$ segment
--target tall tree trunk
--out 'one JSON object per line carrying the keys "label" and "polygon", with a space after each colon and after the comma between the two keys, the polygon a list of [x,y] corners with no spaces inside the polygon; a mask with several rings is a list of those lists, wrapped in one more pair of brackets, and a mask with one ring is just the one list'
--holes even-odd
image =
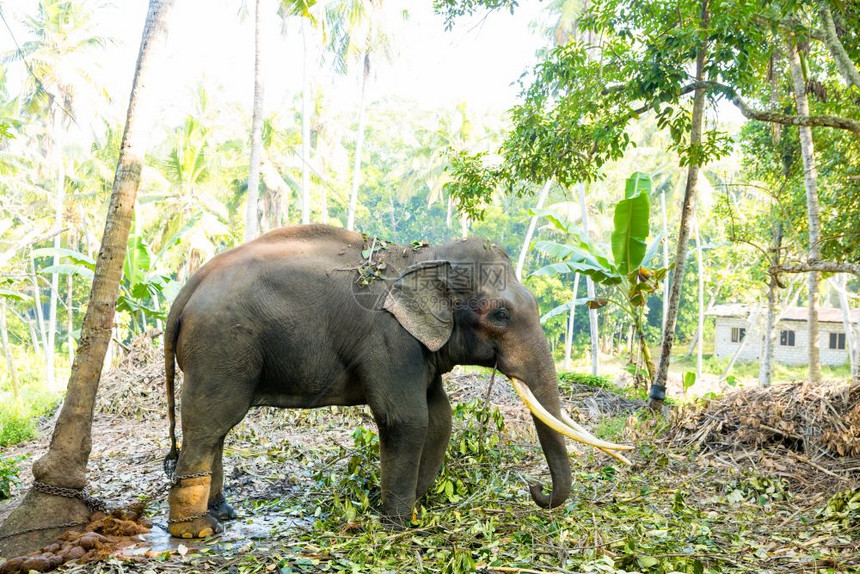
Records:
{"label": "tall tree trunk", "polygon": [[568,320],[567,333],[565,340],[565,356],[563,366],[565,370],[570,369],[574,326],[574,322],[580,275],[579,273],[575,273]]}
{"label": "tall tree trunk", "polygon": [[703,336],[705,311],[704,306],[704,282],[705,272],[703,263],[699,224],[697,214],[694,210],[693,223],[695,244],[698,273],[698,303],[697,332],[699,335],[697,345],[697,371],[696,369],[697,380],[701,380],[702,375],[703,353]]}
{"label": "tall tree trunk", "polygon": [[[769,387],[772,381],[773,351],[776,341],[775,320],[777,299],[779,286],[776,275],[771,275],[768,287],[768,304],[764,332],[764,343],[761,355],[759,379],[762,387]],[[782,228],[781,223],[777,223],[774,227],[772,241],[770,249],[771,265],[779,265],[781,256]]]}
{"label": "tall tree trunk", "polygon": [[854,336],[854,326],[852,323],[851,312],[848,300],[847,289],[846,290],[848,276],[843,274],[840,279],[838,275],[830,280],[837,294],[842,314],[843,327],[845,334],[846,350],[849,356],[850,371],[852,379],[858,377],[859,374],[855,348],[858,343]]}
{"label": "tall tree trunk", "polygon": [[[302,18],[301,27],[303,46],[302,110],[302,194],[301,198],[302,212],[302,224],[310,223],[310,112],[311,107],[310,78],[310,42],[308,37],[310,26],[307,18]],[[323,205],[322,222],[327,224],[327,206]]]}
{"label": "tall tree trunk", "polygon": [[69,366],[72,365],[74,358],[74,338],[73,334],[74,328],[73,301],[73,275],[68,273],[67,278],[67,336],[68,354]]}
{"label": "tall tree trunk", "polygon": [[[589,308],[589,322],[591,346],[591,374],[597,376],[599,369],[599,342],[598,317],[596,309]],[[585,194],[585,185],[582,183],[577,184],[579,191],[579,197],[583,231],[588,237],[588,219]],[[590,277],[586,276],[587,295],[589,300],[595,299],[595,289],[593,280]]]}
{"label": "tall tree trunk", "polygon": [[[662,242],[663,268],[669,268],[669,252],[666,209],[665,194],[665,188],[661,193],[660,197],[661,207],[661,218],[663,239]],[[661,329],[665,329],[665,323],[668,315],[670,282],[668,275],[663,282],[663,306],[661,320]]]}
{"label": "tall tree trunk", "polygon": [[[518,280],[522,280],[522,272],[536,226],[539,215],[533,215],[530,220],[529,226],[521,249],[516,268],[515,274]],[[551,186],[552,180],[547,180],[540,192],[536,206],[536,210],[542,209]]]}
{"label": "tall tree trunk", "polygon": [[447,199],[446,225],[447,228],[450,229],[452,224],[453,214],[453,198],[449,195]]}
{"label": "tall tree trunk", "polygon": [[262,141],[263,103],[264,91],[262,75],[262,55],[261,42],[262,29],[261,0],[255,0],[254,49],[254,87],[251,138],[250,162],[245,220],[245,241],[249,241],[259,236],[259,219],[258,208],[260,165],[262,153]]}
{"label": "tall tree trunk", "polygon": [[[56,185],[54,211],[54,226],[57,231],[61,230],[63,225],[65,194],[65,167],[63,155],[64,131],[61,115],[64,111],[54,107],[52,132],[54,140],[53,145],[53,152],[56,171]],[[47,383],[48,389],[54,393],[57,389],[55,360],[58,303],[59,295],[59,273],[55,270],[51,275],[51,288],[48,318],[46,350],[46,361]],[[62,233],[57,232],[53,239],[53,246],[56,251],[53,256],[53,266],[59,266],[61,258],[58,252],[62,245]]]}
{"label": "tall tree trunk", "polygon": [[[149,126],[137,127],[135,120],[140,109],[146,102],[145,91],[156,39],[161,37],[172,0],[150,0],[129,102],[127,118],[100,250],[97,258],[90,298],[82,328],[80,343],[68,383],[65,399],[53,432],[48,452],[33,464],[34,481],[55,486],[82,490],[86,484],[86,470],[91,447],[92,420],[99,380],[111,331],[128,238],[144,155],[141,138]],[[24,534],[10,535],[25,529],[49,527],[88,520],[90,512],[83,500],[46,494],[32,488],[18,507],[11,512],[0,528],[0,556],[12,556],[30,551],[55,537],[59,528],[48,528]]]}
{"label": "tall tree trunk", "polygon": [[358,191],[361,177],[361,157],[363,145],[365,126],[365,109],[366,87],[370,69],[370,65],[369,54],[365,54],[363,65],[363,71],[358,113],[358,123],[356,137],[355,155],[354,159],[351,190],[347,221],[347,230],[353,230],[355,226],[355,219],[356,215]]}
{"label": "tall tree trunk", "polygon": [[[659,366],[650,390],[651,406],[656,410],[662,408],[662,403],[665,398],[666,384],[675,334],[675,329],[686,263],[691,220],[696,200],[697,184],[700,166],[695,156],[690,158],[680,221],[675,260],[675,268],[672,278],[668,311],[664,325]],[[701,147],[704,115],[705,90],[699,87],[694,94],[690,136],[690,149]],[[706,40],[702,40],[697,49],[696,64],[696,82],[703,82],[708,47]],[[703,0],[700,23],[700,29],[704,30],[708,28],[710,19],[709,0]]]}
{"label": "tall tree trunk", "polygon": [[41,290],[38,284],[38,277],[35,265],[35,261],[32,257],[30,258],[35,316],[39,334],[41,350],[44,354],[46,363],[46,376],[49,388],[53,388],[53,380],[54,376],[53,365],[53,360],[49,362],[48,357],[49,353],[47,332],[42,304]]}
{"label": "tall tree trunk", "polygon": [[7,307],[5,298],[0,297],[0,341],[2,343],[5,361],[9,374],[14,398],[16,402],[19,398],[19,382],[15,362],[8,338],[7,317]]}
{"label": "tall tree trunk", "polygon": [[860,73],[848,54],[837,35],[834,21],[829,7],[827,2],[822,2],[820,10],[821,21],[824,34],[824,42],[831,54],[838,70],[848,84],[860,87]]}
{"label": "tall tree trunk", "polygon": [[[817,189],[817,173],[811,127],[807,126],[798,126],[803,164],[808,214],[809,240],[808,262],[816,262],[820,261],[820,236],[819,205]],[[810,381],[817,382],[821,380],[819,342],[818,295],[819,274],[811,271],[808,276],[808,377]],[[798,117],[809,117],[809,107],[806,89],[806,85],[796,44],[790,41],[787,46],[788,60],[797,107]]]}

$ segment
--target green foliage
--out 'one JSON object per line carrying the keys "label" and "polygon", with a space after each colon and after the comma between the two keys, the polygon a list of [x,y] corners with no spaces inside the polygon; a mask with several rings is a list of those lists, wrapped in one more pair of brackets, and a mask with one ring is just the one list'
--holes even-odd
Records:
{"label": "green foliage", "polygon": [[28,457],[25,456],[18,456],[14,457],[0,457],[0,500],[11,498],[11,493],[13,488],[20,484],[18,477],[20,470],[17,465]]}
{"label": "green foliage", "polygon": [[38,418],[52,411],[58,403],[58,397],[41,390],[35,390],[27,387],[20,400],[4,400],[0,407],[0,446],[7,446],[17,444],[35,437]]}
{"label": "green foliage", "polygon": [[569,393],[571,389],[571,385],[581,385],[606,389],[616,389],[614,383],[606,377],[597,375],[593,375],[589,373],[571,372],[563,372],[558,374],[560,389],[564,392]]}
{"label": "green foliage", "polygon": [[827,503],[819,512],[819,516],[825,520],[836,522],[846,527],[851,527],[860,524],[860,488],[853,488],[837,493],[830,498]]}
{"label": "green foliage", "polygon": [[783,478],[776,478],[756,476],[750,476],[737,479],[728,484],[726,490],[726,500],[731,503],[746,501],[754,502],[762,506],[777,501],[790,500],[792,496],[789,490],[788,482]]}

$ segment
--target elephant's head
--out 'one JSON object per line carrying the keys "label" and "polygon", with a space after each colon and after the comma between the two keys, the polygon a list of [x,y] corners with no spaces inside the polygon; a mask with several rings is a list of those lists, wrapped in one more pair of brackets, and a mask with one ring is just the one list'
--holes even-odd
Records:
{"label": "elephant's head", "polygon": [[393,314],[404,328],[437,356],[445,369],[457,364],[471,364],[491,367],[495,366],[511,380],[520,396],[531,410],[541,445],[549,466],[553,482],[551,494],[545,494],[539,484],[531,485],[531,496],[540,507],[551,508],[562,504],[569,494],[571,475],[564,435],[596,447],[625,462],[625,458],[613,451],[631,448],[600,441],[591,435],[562,411],[554,362],[539,320],[540,316],[536,299],[516,278],[509,259],[501,249],[487,242],[473,239],[453,243],[428,253],[427,259],[409,268],[392,284],[383,307]]}

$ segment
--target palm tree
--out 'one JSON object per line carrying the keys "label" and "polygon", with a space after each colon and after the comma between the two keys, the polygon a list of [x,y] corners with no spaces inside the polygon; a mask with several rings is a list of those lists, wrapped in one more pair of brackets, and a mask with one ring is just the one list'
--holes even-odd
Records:
{"label": "palm tree", "polygon": [[[25,26],[33,39],[24,43],[20,49],[6,56],[5,61],[23,59],[30,71],[22,98],[23,106],[33,114],[45,113],[50,135],[48,155],[54,168],[55,182],[54,210],[55,228],[60,230],[63,226],[66,174],[63,148],[67,132],[74,119],[75,105],[82,89],[95,87],[89,64],[94,57],[85,57],[95,49],[102,49],[108,41],[94,32],[94,16],[101,3],[93,1],[71,2],[64,0],[40,0],[36,14],[25,19]],[[56,390],[54,354],[59,286],[59,273],[55,271],[51,276],[51,288],[45,353],[47,386],[52,390]],[[53,241],[56,251],[62,246],[62,234],[56,234]],[[53,266],[59,266],[61,256],[55,251]]]}
{"label": "palm tree", "polygon": [[245,242],[254,239],[259,233],[258,195],[260,168],[262,149],[263,96],[264,90],[262,78],[262,59],[261,43],[262,27],[261,0],[255,0],[254,38],[254,90],[251,135],[251,146],[245,221]]}
{"label": "palm tree", "polygon": [[58,529],[67,529],[70,524],[85,524],[91,511],[81,497],[67,497],[45,494],[44,488],[59,487],[81,492],[86,485],[86,470],[92,442],[92,419],[99,380],[112,328],[119,286],[136,196],[139,185],[144,153],[142,142],[143,129],[134,122],[141,107],[147,103],[145,91],[155,42],[163,35],[167,14],[174,0],[151,0],[144,28],[129,103],[124,136],[118,161],[101,248],[97,260],[90,298],[83,324],[80,345],[73,364],[65,399],[54,430],[48,452],[33,464],[34,486],[21,503],[0,526],[0,555],[11,556],[31,551],[56,536]]}
{"label": "palm tree", "polygon": [[[821,259],[819,204],[817,186],[817,172],[811,126],[798,126],[804,172],[804,181],[806,192],[809,232],[809,247],[808,260],[813,263]],[[808,275],[808,375],[809,381],[818,382],[821,378],[819,348],[818,294],[819,277],[817,272],[811,271]],[[789,67],[798,116],[805,117],[810,116],[806,83],[796,43],[790,40],[786,45]]]}
{"label": "palm tree", "polygon": [[361,157],[366,121],[365,112],[368,82],[371,72],[372,59],[379,55],[384,59],[392,59],[394,52],[394,43],[392,37],[396,14],[403,20],[407,15],[406,10],[380,0],[340,0],[327,7],[327,17],[332,27],[332,34],[329,49],[334,55],[337,68],[344,73],[354,65],[360,66],[360,93],[357,114],[357,124],[351,186],[346,228],[352,230],[355,226],[358,190],[361,180]]}

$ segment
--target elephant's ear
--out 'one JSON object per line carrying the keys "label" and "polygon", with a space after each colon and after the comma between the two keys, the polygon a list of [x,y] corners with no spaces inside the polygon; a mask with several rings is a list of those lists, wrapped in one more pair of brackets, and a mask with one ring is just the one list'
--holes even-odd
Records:
{"label": "elephant's ear", "polygon": [[431,261],[414,266],[406,270],[393,284],[389,290],[384,303],[383,308],[393,314],[400,324],[412,335],[431,351],[437,351],[449,340],[453,327],[453,317],[447,280],[449,262]]}

